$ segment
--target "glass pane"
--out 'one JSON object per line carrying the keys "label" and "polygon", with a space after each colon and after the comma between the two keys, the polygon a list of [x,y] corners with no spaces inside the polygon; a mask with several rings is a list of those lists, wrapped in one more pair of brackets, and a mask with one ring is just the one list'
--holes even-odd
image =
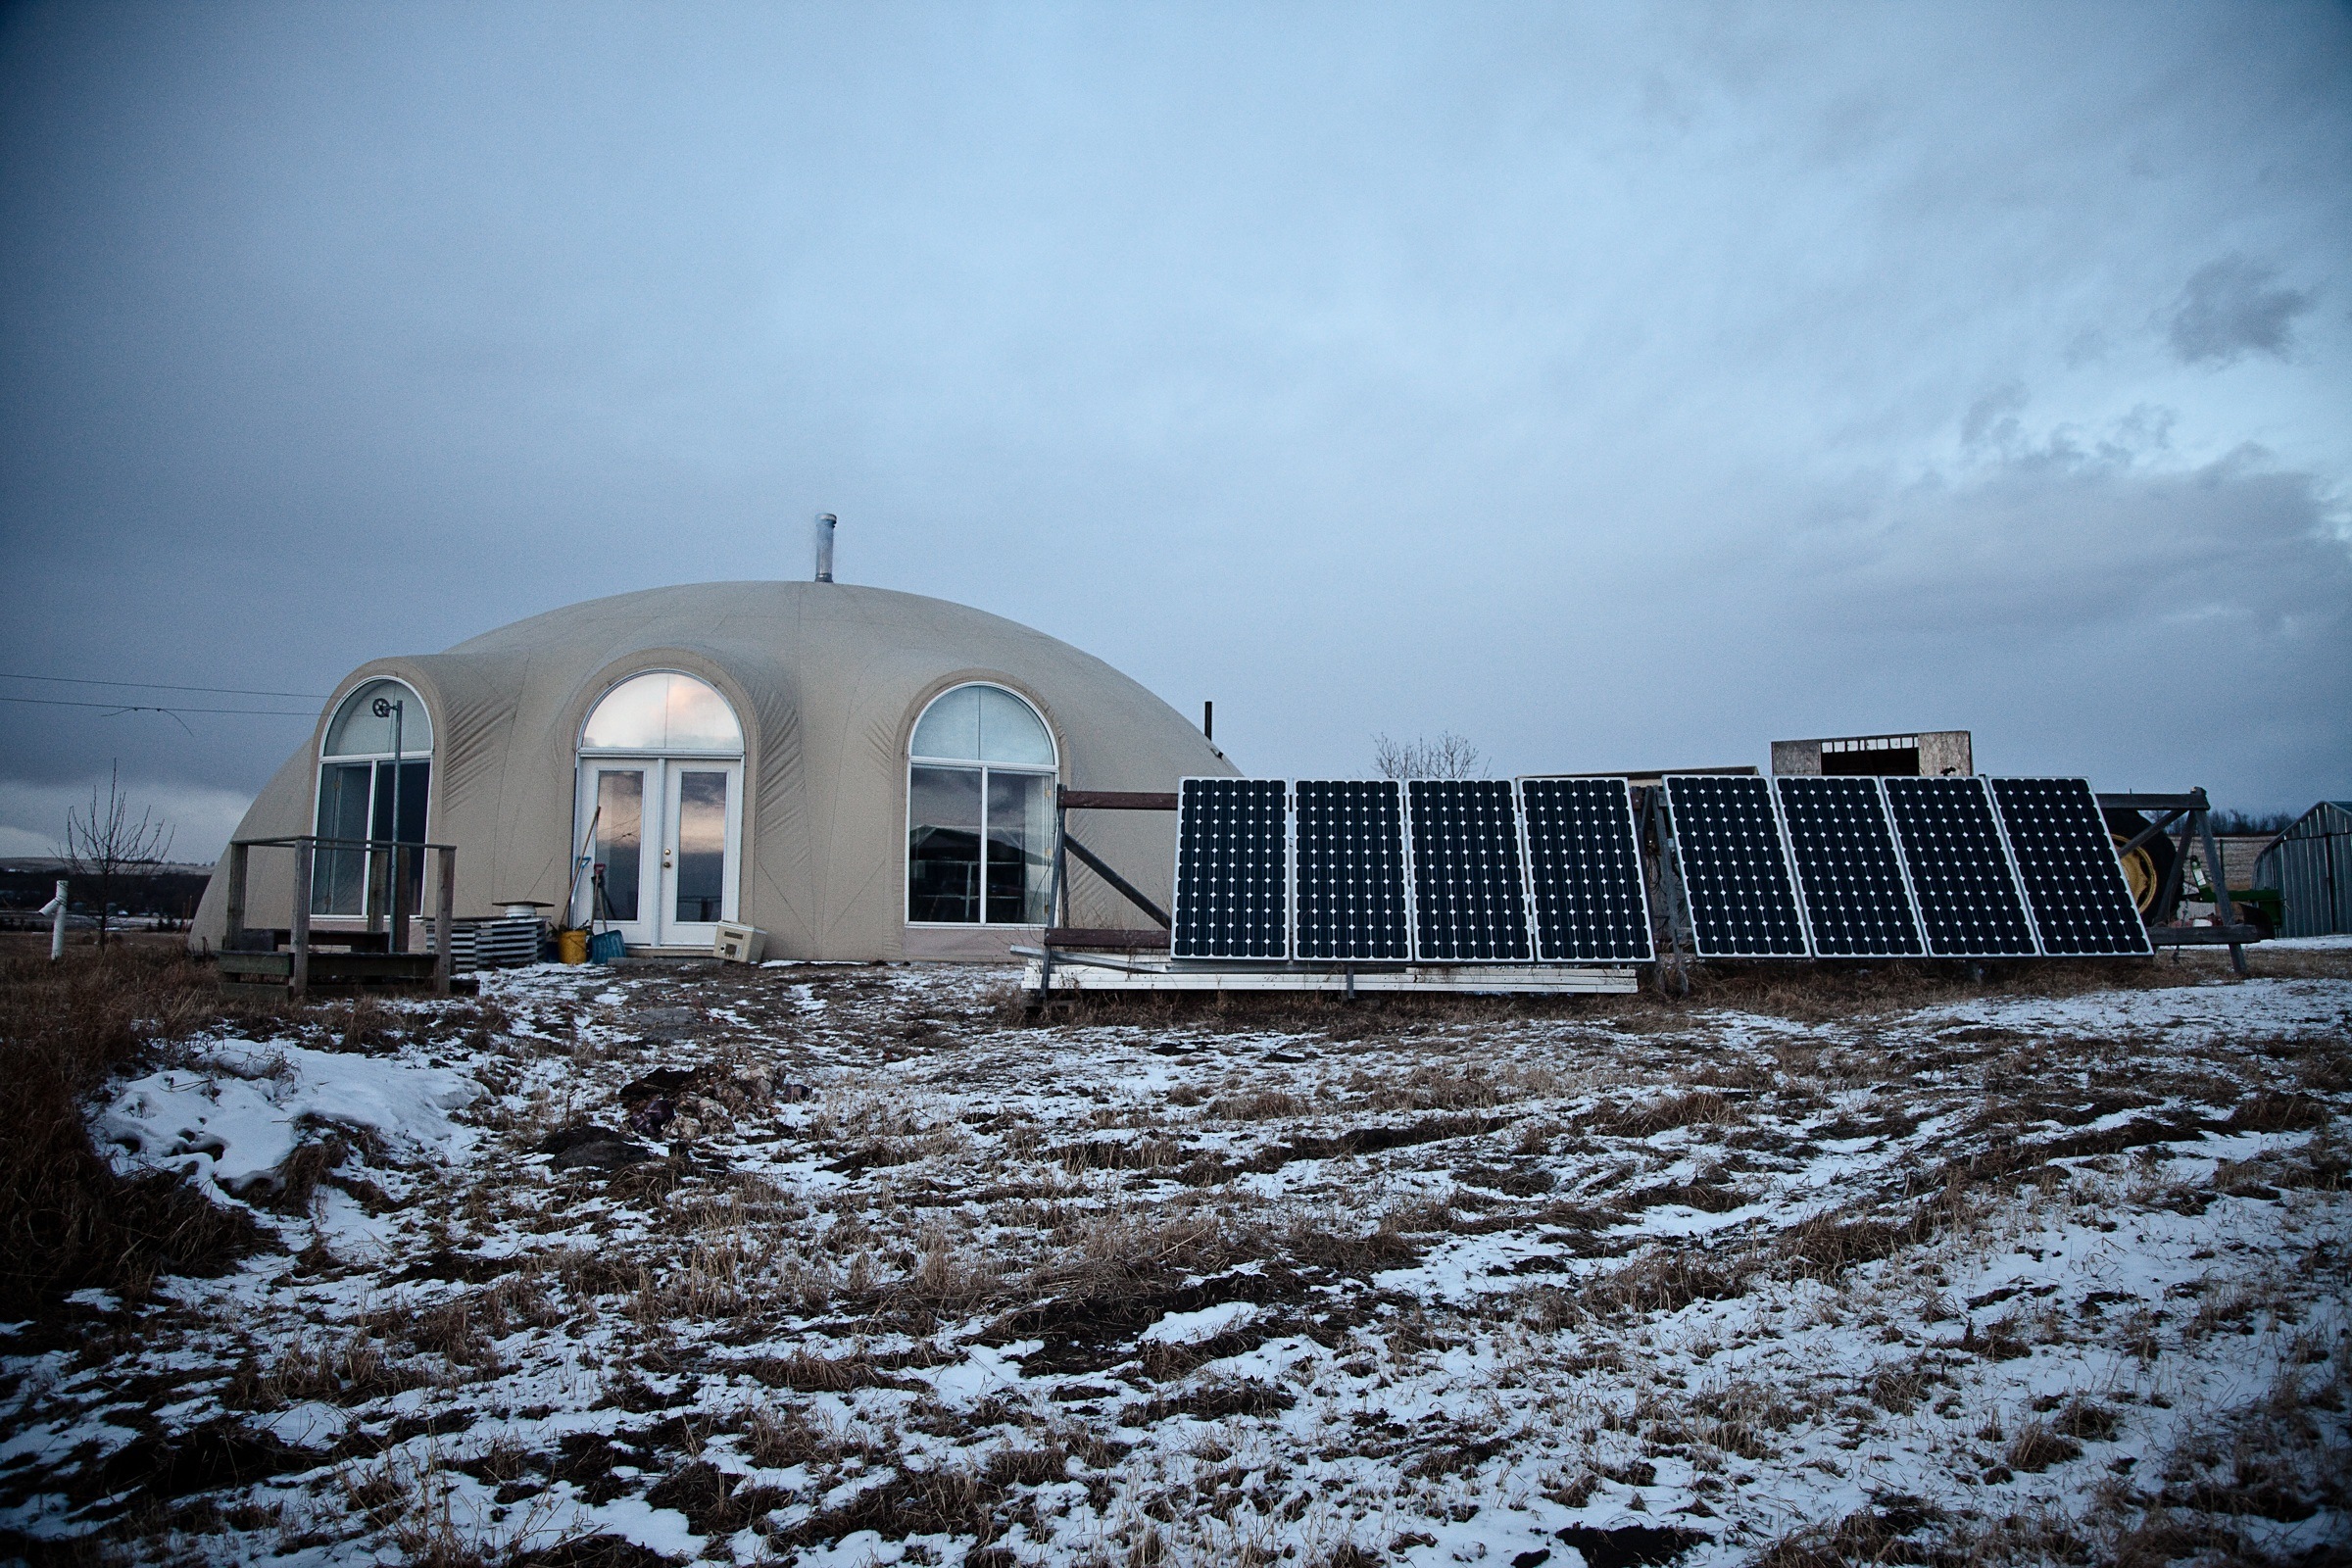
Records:
{"label": "glass pane", "polygon": [[989,762],[1049,766],[1054,763],[1053,745],[1044,724],[1026,702],[997,687],[979,687],[980,716],[979,752],[972,754]]}
{"label": "glass pane", "polygon": [[981,918],[980,877],[981,777],[980,770],[916,766],[909,771],[908,916],[914,922],[977,923]]}
{"label": "glass pane", "polygon": [[329,728],[323,754],[328,756],[388,755],[395,751],[394,715],[377,716],[373,710],[374,702],[399,703],[399,737],[401,755],[423,755],[432,750],[432,728],[425,706],[413,690],[395,680],[381,679],[367,682],[344,701]]}
{"label": "glass pane", "polygon": [[[322,765],[315,833],[323,838],[365,839],[368,834],[371,764],[361,762]],[[365,913],[366,863],[364,851],[320,848],[316,852],[311,912],[315,915],[360,915]]]}
{"label": "glass pane", "polygon": [[741,729],[728,704],[712,687],[693,677],[667,672],[656,672],[628,678],[600,701],[587,721],[582,740],[583,749],[654,752],[676,750],[705,751],[741,751]]}
{"label": "glass pane", "polygon": [[966,686],[953,689],[934,701],[917,723],[909,750],[916,756],[975,760],[979,759],[979,687]]}
{"label": "glass pane", "polygon": [[680,774],[673,919],[683,922],[716,922],[722,918],[728,775],[719,771],[687,771]]}
{"label": "glass pane", "polygon": [[671,750],[741,751],[743,742],[740,727],[728,704],[716,690],[692,676],[671,675],[666,707],[666,746]]}
{"label": "glass pane", "polygon": [[641,865],[644,772],[600,770],[597,776],[594,874],[602,891],[592,906],[592,917],[614,921],[637,921]]}
{"label": "glass pane", "polygon": [[1052,777],[991,771],[987,777],[987,917],[988,923],[1037,925],[1048,923],[1052,842],[1051,804]]}
{"label": "glass pane", "polygon": [[[374,763],[375,789],[369,836],[378,839],[394,839],[402,843],[423,843],[429,786],[429,761],[403,761],[396,767],[400,778],[395,786],[395,764],[387,760]],[[418,909],[423,870],[423,856],[412,854],[406,865],[408,888],[406,907],[412,913]],[[384,876],[390,875],[390,859],[379,858]],[[394,832],[394,813],[397,801],[399,829]]]}
{"label": "glass pane", "polygon": [[662,751],[666,727],[667,676],[656,674],[640,676],[623,682],[596,705],[583,733],[582,747],[616,750]]}

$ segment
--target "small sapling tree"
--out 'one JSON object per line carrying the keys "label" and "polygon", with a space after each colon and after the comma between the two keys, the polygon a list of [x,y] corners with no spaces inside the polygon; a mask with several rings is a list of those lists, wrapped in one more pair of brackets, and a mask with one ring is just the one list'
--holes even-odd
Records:
{"label": "small sapling tree", "polygon": [[116,890],[149,879],[170,850],[174,830],[146,807],[135,820],[129,816],[130,799],[119,789],[119,761],[112,766],[104,802],[93,785],[88,812],[69,809],[64,858],[73,879],[96,882],[98,897],[98,946],[106,947]]}

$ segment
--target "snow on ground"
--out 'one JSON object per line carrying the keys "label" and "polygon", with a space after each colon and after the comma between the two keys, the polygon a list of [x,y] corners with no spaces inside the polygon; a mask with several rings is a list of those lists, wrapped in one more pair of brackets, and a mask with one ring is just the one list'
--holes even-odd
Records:
{"label": "snow on ground", "polygon": [[2231,984],[2210,956],[2063,979],[2025,967],[1975,990],[1954,981],[1838,992],[1818,977],[1725,983],[1702,1000],[1100,1007],[1038,1025],[998,971],[815,965],[548,967],[489,978],[483,999],[290,1017],[285,1040],[201,1042],[94,1107],[93,1136],[121,1160],[184,1170],[222,1202],[248,1204],[277,1243],[221,1279],[165,1279],[142,1300],[81,1292],[59,1323],[15,1325],[0,1342],[0,1526],[35,1541],[97,1533],[128,1561],[1037,1563],[1560,1564],[2218,1558],[2291,1561],[2349,1533],[2346,1157],[2335,1122],[2352,1102],[2352,964],[2320,951]]}

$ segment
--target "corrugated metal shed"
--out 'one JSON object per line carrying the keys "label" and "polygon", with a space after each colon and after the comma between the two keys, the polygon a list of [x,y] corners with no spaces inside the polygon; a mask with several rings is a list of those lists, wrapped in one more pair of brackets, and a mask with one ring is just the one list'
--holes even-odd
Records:
{"label": "corrugated metal shed", "polygon": [[2314,806],[2263,855],[2256,873],[2257,886],[2276,887],[2280,891],[2283,916],[2279,936],[2296,937],[2352,932],[2352,801],[2324,801]]}

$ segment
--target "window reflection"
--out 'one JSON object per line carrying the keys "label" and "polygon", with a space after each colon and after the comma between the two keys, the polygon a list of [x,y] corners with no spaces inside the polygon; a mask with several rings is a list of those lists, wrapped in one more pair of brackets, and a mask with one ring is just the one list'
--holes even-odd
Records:
{"label": "window reflection", "polygon": [[695,677],[674,672],[652,672],[624,680],[598,703],[583,730],[582,746],[585,750],[646,752],[741,752],[743,734],[730,707],[716,690]]}
{"label": "window reflection", "polygon": [[601,907],[594,912],[605,920],[631,922],[637,920],[642,868],[644,773],[637,770],[600,770],[597,780],[597,811],[594,860],[599,880]]}
{"label": "window reflection", "polygon": [[679,774],[679,797],[673,919],[683,922],[717,922],[722,916],[723,883],[727,799],[727,774],[717,771],[685,771]]}
{"label": "window reflection", "polygon": [[908,920],[918,923],[1037,925],[1049,922],[1055,752],[1050,730],[1027,702],[1001,687],[976,683],[951,689],[934,700],[917,721],[911,738],[908,802]]}

